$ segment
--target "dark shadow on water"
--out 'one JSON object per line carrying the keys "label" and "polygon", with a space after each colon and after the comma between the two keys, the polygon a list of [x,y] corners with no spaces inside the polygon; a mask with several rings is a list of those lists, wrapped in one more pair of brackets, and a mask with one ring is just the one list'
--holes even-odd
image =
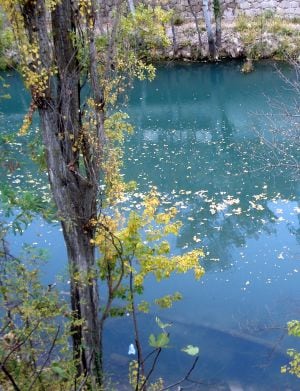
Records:
{"label": "dark shadow on water", "polygon": [[[191,378],[202,384],[191,386],[191,390],[230,390],[229,385],[236,383],[245,389],[256,391],[270,391],[297,390],[299,386],[299,381],[291,376],[280,374],[280,367],[287,363],[287,357],[281,347],[276,345],[276,338],[271,342],[262,338],[252,336],[248,334],[219,329],[213,326],[205,325],[193,326],[175,322],[170,329],[171,339],[170,348],[164,350],[160,357],[153,379],[161,376],[167,384],[172,383],[184,377],[192,365],[193,359],[179,350],[188,344],[197,345],[200,349],[200,358]],[[109,373],[118,373],[120,383],[126,383],[128,376],[128,365],[130,360],[137,357],[127,355],[128,347],[133,341],[133,337],[128,334],[131,328],[130,318],[119,320],[115,319],[108,322],[106,329],[106,335],[110,343],[106,348],[106,366]],[[155,323],[154,317],[141,315],[139,318],[141,338],[145,344],[144,353],[147,354],[151,348],[147,346],[147,339],[150,333],[160,333]]]}

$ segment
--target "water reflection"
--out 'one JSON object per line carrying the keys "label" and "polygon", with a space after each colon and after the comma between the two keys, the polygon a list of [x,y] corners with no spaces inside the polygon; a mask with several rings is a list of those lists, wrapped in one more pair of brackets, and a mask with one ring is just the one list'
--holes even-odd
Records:
{"label": "water reflection", "polygon": [[[207,272],[199,284],[188,275],[158,284],[149,279],[144,298],[151,300],[161,295],[180,290],[186,299],[160,316],[174,322],[174,342],[179,348],[188,343],[199,344],[203,359],[196,374],[198,378],[214,381],[218,385],[236,380],[257,390],[284,390],[287,385],[296,390],[293,380],[279,375],[279,367],[286,362],[282,353],[287,346],[296,346],[296,341],[285,339],[273,360],[266,360],[270,352],[270,346],[278,337],[278,331],[270,332],[269,326],[283,326],[288,319],[299,318],[299,302],[295,299],[300,296],[300,254],[299,185],[291,172],[272,164],[272,156],[258,137],[260,131],[267,132],[269,125],[264,116],[255,115],[257,111],[271,111],[265,96],[277,96],[288,104],[293,98],[292,93],[283,88],[283,83],[270,63],[258,65],[255,73],[245,76],[239,72],[240,63],[179,66],[159,69],[157,79],[150,83],[138,83],[132,93],[128,110],[137,131],[126,143],[124,172],[127,179],[137,180],[139,187],[138,192],[146,192],[151,185],[156,185],[162,196],[162,205],[176,205],[184,225],[179,237],[171,240],[173,253],[199,246],[207,253],[203,262]],[[130,333],[129,319],[122,319],[122,328],[118,320],[113,320],[107,330],[110,344],[106,348],[109,366],[127,374],[127,351],[133,337]],[[2,132],[9,132],[20,124],[26,103],[19,79],[13,79],[13,106],[10,101],[0,104],[6,115],[1,120]],[[26,241],[38,242],[37,238],[42,232],[41,241],[52,251],[52,260],[59,270],[64,254],[61,246],[52,250],[51,244],[57,241],[58,232],[36,220],[26,234]],[[28,171],[19,166],[5,177],[8,182],[17,180],[14,188],[19,189],[24,185],[39,188],[45,185],[46,178],[32,173],[33,165]],[[162,374],[170,379],[189,364],[171,349],[162,361]],[[154,322],[140,317],[143,339],[146,345],[149,333],[155,328]],[[139,201],[133,197],[129,203],[134,205]],[[27,146],[16,145],[16,152]],[[152,312],[155,316],[159,311],[152,306]],[[263,335],[256,330],[268,329]],[[267,361],[270,365],[263,369]],[[7,173],[7,166],[2,169]]]}
{"label": "water reflection", "polygon": [[[278,200],[295,200],[299,191],[296,180],[278,168],[271,170],[258,156],[268,157],[269,150],[261,142],[255,129],[266,129],[269,125],[264,117],[251,114],[260,109],[271,110],[267,103],[266,95],[277,92],[282,100],[287,102],[293,98],[292,93],[283,88],[282,81],[271,66],[262,65],[258,72],[246,77],[239,72],[238,65],[226,64],[215,68],[208,65],[181,67],[174,69],[160,69],[158,81],[151,84],[143,83],[141,89],[133,93],[129,110],[132,118],[136,119],[138,127],[134,136],[128,141],[126,155],[127,160],[125,172],[129,178],[138,178],[143,191],[151,184],[155,184],[166,197],[178,206],[185,224],[177,244],[179,248],[190,246],[194,238],[200,238],[202,243],[208,250],[211,259],[222,259],[221,268],[231,261],[231,248],[244,246],[248,238],[256,237],[263,233],[267,235],[275,234],[279,218],[269,205]],[[230,198],[239,201],[230,205]]]}
{"label": "water reflection", "polygon": [[[219,378],[236,377],[236,367],[240,373],[240,377],[249,385],[256,379],[255,389],[276,389],[276,385],[265,375],[272,373],[280,384],[279,389],[284,389],[287,380],[278,376],[277,369],[284,360],[283,356],[265,371],[260,368],[257,373],[252,366],[265,364],[261,356],[270,354],[250,344],[247,348],[248,357],[241,357],[245,344],[238,338],[229,341],[227,332],[245,330],[247,335],[255,335],[272,342],[278,338],[278,332],[271,332],[270,327],[283,326],[286,320],[299,316],[299,305],[294,301],[300,293],[298,274],[300,270],[299,241],[299,184],[290,169],[283,170],[260,139],[259,134],[267,135],[270,125],[265,116],[257,115],[259,111],[272,112],[266,97],[277,97],[288,104],[293,98],[292,92],[284,88],[283,83],[272,66],[265,64],[258,65],[257,72],[246,76],[239,73],[239,65],[230,63],[216,66],[204,65],[160,69],[158,78],[152,84],[143,83],[141,87],[133,91],[129,112],[137,126],[136,132],[127,143],[125,173],[128,179],[138,178],[139,190],[144,192],[152,185],[156,185],[161,193],[164,205],[176,204],[185,225],[173,248],[174,252],[199,246],[204,248],[206,256],[203,262],[207,272],[200,284],[194,283],[190,277],[174,279],[156,287],[155,296],[179,288],[186,299],[165,315],[170,319],[184,325],[186,335],[200,335],[199,342],[208,360],[221,354],[222,358],[210,362],[209,368],[201,368],[211,375],[212,365],[220,369]],[[298,150],[286,140],[282,140],[290,152],[297,157]],[[284,340],[280,350],[298,342]],[[236,358],[250,367],[237,365]],[[230,357],[234,358],[230,369]],[[153,298],[150,292],[145,297]],[[266,333],[257,332],[267,329]],[[218,337],[213,332],[219,332]]]}
{"label": "water reflection", "polygon": [[[271,204],[279,199],[292,201],[296,200],[298,192],[296,181],[280,172],[267,170],[256,157],[252,151],[264,154],[264,146],[260,144],[259,140],[245,140],[236,142],[233,136],[234,130],[226,131],[225,127],[221,127],[222,130],[213,132],[218,135],[207,137],[208,132],[200,138],[198,130],[174,131],[169,133],[162,129],[139,131],[136,149],[131,141],[127,157],[128,161],[127,166],[131,178],[140,177],[144,182],[144,190],[148,184],[156,184],[162,193],[167,194],[167,198],[179,208],[185,224],[177,244],[181,248],[191,244],[194,236],[201,238],[205,246],[210,245],[212,258],[225,258],[225,253],[230,253],[230,245],[240,246],[245,245],[246,239],[258,235],[263,232],[267,234],[274,233],[280,216],[272,211]],[[297,215],[296,205],[294,214]]]}

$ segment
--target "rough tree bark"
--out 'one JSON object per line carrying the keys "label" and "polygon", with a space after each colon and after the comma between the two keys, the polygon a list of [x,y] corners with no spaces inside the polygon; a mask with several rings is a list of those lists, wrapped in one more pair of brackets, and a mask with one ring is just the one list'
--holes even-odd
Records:
{"label": "rough tree bark", "polygon": [[221,20],[222,18],[222,12],[221,7],[220,0],[214,0],[213,5],[215,21],[216,29],[216,41],[215,43],[217,55],[221,46],[222,32]]}
{"label": "rough tree bark", "polygon": [[197,32],[198,39],[199,51],[200,56],[201,54],[202,41],[201,38],[201,33],[200,31],[198,18],[196,13],[191,2],[191,0],[188,0],[188,4],[191,12],[193,16],[195,23],[196,30]]}
{"label": "rough tree bark", "polygon": [[[95,233],[90,220],[96,217],[97,211],[96,207],[97,189],[101,151],[104,140],[103,121],[103,98],[97,72],[94,38],[92,28],[88,29],[91,84],[97,110],[95,134],[98,146],[91,145],[82,130],[81,123],[80,78],[80,65],[77,58],[77,53],[72,34],[77,34],[76,26],[78,13],[72,0],[59,0],[51,15],[51,22],[49,26],[49,14],[46,10],[45,0],[38,0],[34,2],[26,2],[22,10],[26,30],[30,42],[38,47],[41,66],[49,72],[55,63],[58,72],[55,78],[49,77],[48,86],[43,94],[37,93],[32,86],[31,90],[32,98],[40,117],[42,138],[45,149],[49,181],[61,224],[67,249],[71,284],[71,300],[73,315],[78,321],[73,330],[73,339],[74,355],[78,363],[78,375],[90,374],[94,384],[101,384],[101,366],[98,311],[99,305],[97,281],[95,273],[95,257],[94,248],[91,241]],[[94,21],[92,12],[90,18],[90,23]],[[80,152],[83,157],[80,162]]]}
{"label": "rough tree bark", "polygon": [[215,41],[211,22],[211,13],[209,7],[209,0],[203,0],[203,11],[206,28],[208,40],[209,54],[209,56],[213,59],[215,59],[216,55]]}
{"label": "rough tree bark", "polygon": [[173,22],[171,22],[172,39],[173,56],[176,57],[177,55],[178,50],[178,46],[176,37],[176,33],[175,26]]}
{"label": "rough tree bark", "polygon": [[130,12],[134,15],[135,15],[135,5],[133,0],[128,0],[128,4]]}

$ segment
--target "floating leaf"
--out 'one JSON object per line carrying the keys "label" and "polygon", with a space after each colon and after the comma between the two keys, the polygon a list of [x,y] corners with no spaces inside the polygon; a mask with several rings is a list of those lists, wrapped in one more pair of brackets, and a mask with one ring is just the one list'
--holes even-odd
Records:
{"label": "floating leaf", "polygon": [[181,349],[181,350],[189,355],[194,356],[199,354],[199,348],[196,346],[191,345],[187,345],[186,347]]}

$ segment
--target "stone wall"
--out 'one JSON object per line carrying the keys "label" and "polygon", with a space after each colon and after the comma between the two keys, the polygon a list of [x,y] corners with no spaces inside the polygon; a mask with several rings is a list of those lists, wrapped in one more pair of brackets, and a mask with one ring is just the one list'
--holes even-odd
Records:
{"label": "stone wall", "polygon": [[240,13],[244,13],[245,15],[252,16],[260,14],[267,11],[271,11],[276,15],[289,18],[300,17],[300,0],[234,0],[225,0],[223,2],[224,14],[224,18],[234,18],[234,16]]}
{"label": "stone wall", "polygon": [[[242,13],[248,16],[258,15],[267,11],[269,11],[279,16],[289,18],[300,17],[300,0],[220,0],[223,18],[224,22],[232,22],[236,16]],[[164,4],[164,8],[173,9],[179,17],[184,20],[193,18],[190,6],[188,0],[166,0],[162,1],[154,0],[150,4]],[[111,13],[115,0],[104,0],[101,4],[101,12],[104,17],[108,17]],[[193,10],[199,18],[203,18],[202,11],[202,0],[189,0]],[[137,3],[144,0],[135,0],[135,4],[139,4]],[[145,0],[145,2],[149,3],[149,1]],[[210,0],[211,4],[214,1]]]}
{"label": "stone wall", "polygon": [[[223,19],[224,20],[229,22],[235,19],[236,16],[242,13],[248,16],[253,16],[261,14],[267,11],[274,13],[276,15],[288,18],[300,17],[300,0],[224,0],[220,0]],[[169,0],[169,8],[176,10],[181,17],[185,18],[191,18],[192,15],[190,6],[187,0]],[[200,19],[202,16],[202,0],[190,0],[190,3],[193,8],[193,10]]]}

